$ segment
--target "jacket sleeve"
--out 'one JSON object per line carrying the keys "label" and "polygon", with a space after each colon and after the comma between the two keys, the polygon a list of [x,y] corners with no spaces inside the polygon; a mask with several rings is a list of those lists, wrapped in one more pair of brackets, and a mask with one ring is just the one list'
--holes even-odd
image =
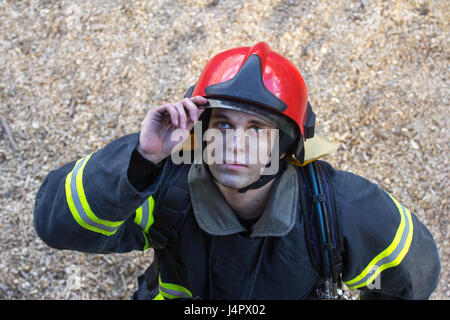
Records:
{"label": "jacket sleeve", "polygon": [[344,262],[343,281],[349,289],[360,289],[360,299],[428,299],[437,286],[440,270],[440,261],[436,245],[431,234],[418,218],[413,214],[394,197],[366,179],[348,172],[335,170],[332,180],[335,191],[337,208],[344,247]]}
{"label": "jacket sleeve", "polygon": [[[38,235],[45,243],[54,248],[96,253],[127,252],[133,250],[144,250],[148,248],[148,241],[145,233],[153,221],[152,213],[154,202],[162,177],[168,169],[168,161],[163,161],[162,165],[144,165],[141,160],[131,160],[136,157],[135,149],[138,143],[139,133],[134,133],[120,138],[108,144],[104,148],[49,173],[42,184],[36,195],[34,215],[34,226]],[[146,168],[147,172],[139,172]],[[148,180],[145,184],[143,177]]]}

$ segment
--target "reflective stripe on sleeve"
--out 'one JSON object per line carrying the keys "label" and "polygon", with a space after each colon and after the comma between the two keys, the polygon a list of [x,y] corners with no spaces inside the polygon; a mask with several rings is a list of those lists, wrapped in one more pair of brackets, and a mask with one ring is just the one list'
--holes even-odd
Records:
{"label": "reflective stripe on sleeve", "polygon": [[151,300],[165,300],[163,296],[159,293]]}
{"label": "reflective stripe on sleeve", "polygon": [[84,228],[108,236],[113,235],[124,221],[111,221],[100,219],[94,214],[89,205],[84,192],[83,181],[82,183],[83,171],[85,166],[92,154],[77,161],[72,171],[67,175],[65,183],[66,198],[69,209],[76,222]]}
{"label": "reflective stripe on sleeve", "polygon": [[150,246],[147,237],[148,230],[151,225],[152,225],[154,221],[153,212],[154,204],[154,200],[152,196],[150,196],[136,211],[134,222],[142,229],[146,243],[145,244],[143,250],[147,250]]}
{"label": "reflective stripe on sleeve", "polygon": [[189,299],[192,298],[192,293],[187,289],[181,286],[162,282],[161,277],[159,277],[159,291],[160,293],[163,297],[168,299],[185,298]]}
{"label": "reflective stripe on sleeve", "polygon": [[412,240],[413,232],[413,225],[410,211],[406,208],[388,193],[387,193],[395,204],[401,217],[400,223],[393,241],[386,249],[376,256],[358,276],[349,281],[344,282],[350,290],[366,286],[374,281],[379,274],[384,270],[399,265],[408,251]]}
{"label": "reflective stripe on sleeve", "polygon": [[142,206],[137,209],[134,221],[145,233],[147,233],[149,228],[153,223],[154,221],[153,212],[154,204],[154,200],[152,196],[150,196],[142,205]]}

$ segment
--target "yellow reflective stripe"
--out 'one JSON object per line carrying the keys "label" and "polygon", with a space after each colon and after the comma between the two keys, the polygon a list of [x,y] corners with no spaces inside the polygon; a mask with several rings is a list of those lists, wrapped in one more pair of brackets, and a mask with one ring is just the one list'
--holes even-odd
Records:
{"label": "yellow reflective stripe", "polygon": [[159,291],[161,295],[165,298],[171,299],[182,298],[192,298],[192,294],[188,289],[181,286],[175,284],[171,284],[162,282],[160,275],[159,277]]}
{"label": "yellow reflective stripe", "polygon": [[154,200],[152,196],[150,196],[136,211],[134,221],[146,234],[148,231],[149,227],[153,224],[154,220],[153,214],[154,204]]}
{"label": "yellow reflective stripe", "polygon": [[152,196],[150,196],[148,200],[149,204],[149,218],[148,218],[146,226],[144,230],[147,234],[149,228],[154,222],[153,209],[154,211],[154,200]]}
{"label": "yellow reflective stripe", "polygon": [[412,240],[413,230],[413,226],[411,214],[408,209],[401,204],[393,197],[388,193],[387,193],[396,205],[401,217],[401,221],[393,241],[387,248],[374,258],[362,272],[356,277],[350,281],[344,282],[351,290],[366,286],[374,281],[377,276],[384,270],[396,266],[401,262],[408,251]]}
{"label": "yellow reflective stripe", "polygon": [[136,211],[134,221],[142,230],[145,238],[146,243],[145,244],[143,249],[144,251],[150,247],[148,242],[147,235],[149,228],[153,223],[154,221],[153,213],[154,205],[154,200],[152,196],[150,196]]}
{"label": "yellow reflective stripe", "polygon": [[174,299],[181,298],[175,295],[173,295],[169,293],[167,293],[163,291],[165,289],[160,288],[160,293],[159,293],[163,298],[168,299]]}
{"label": "yellow reflective stripe", "polygon": [[82,181],[83,171],[85,166],[90,158],[92,154],[91,154],[85,158],[84,162],[81,167],[77,174],[76,179],[76,186],[81,203],[83,207],[83,208],[90,219],[96,223],[115,228],[119,227],[124,221],[110,221],[101,219],[96,216],[92,211],[87,201],[84,191],[84,189]]}
{"label": "yellow reflective stripe", "polygon": [[406,240],[403,247],[398,255],[391,263],[386,264],[381,268],[383,268],[380,272],[388,268],[396,266],[401,262],[409,250],[412,241],[413,233],[413,226],[412,217],[410,212],[408,209],[398,202],[398,200],[393,197],[388,193],[388,195],[389,195],[396,205],[399,211],[402,210],[406,215],[406,224],[408,227],[407,233]]}
{"label": "yellow reflective stripe", "polygon": [[140,224],[142,220],[142,206],[140,207],[136,210],[135,219],[134,217],[134,221],[137,225],[141,225]]}
{"label": "yellow reflective stripe", "polygon": [[[65,186],[66,196],[66,200],[69,207],[69,209],[77,223],[83,227],[83,228],[88,229],[92,231],[103,233],[106,232],[106,231],[92,227],[85,223],[81,218],[78,213],[76,209],[72,198],[70,186],[70,182],[72,178],[72,171],[67,175],[66,180]],[[83,159],[81,159],[76,162],[75,168],[79,162]]]}
{"label": "yellow reflective stripe", "polygon": [[143,252],[144,251],[150,248],[150,246],[146,233],[143,232],[143,235],[145,240],[145,244],[143,248]]}
{"label": "yellow reflective stripe", "polygon": [[71,172],[67,175],[65,183],[66,199],[69,209],[76,222],[84,228],[94,232],[100,233],[109,236],[115,233],[119,226],[125,221],[111,221],[100,219],[94,214],[90,208],[85,195],[82,180],[83,171],[86,164],[92,154],[87,157],[79,160],[78,160]]}
{"label": "yellow reflective stripe", "polygon": [[160,294],[162,293],[158,293],[158,295],[157,295],[152,299],[155,300],[164,300],[164,297]]}

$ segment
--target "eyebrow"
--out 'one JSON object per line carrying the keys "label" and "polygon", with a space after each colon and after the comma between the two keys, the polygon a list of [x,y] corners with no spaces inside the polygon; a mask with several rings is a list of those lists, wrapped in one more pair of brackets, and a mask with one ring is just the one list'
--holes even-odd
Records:
{"label": "eyebrow", "polygon": [[[270,123],[262,121],[252,119],[248,121],[251,124],[256,124],[264,126],[272,127],[272,125]],[[231,118],[224,114],[220,113],[215,113],[212,118],[222,118],[227,120],[231,120]]]}

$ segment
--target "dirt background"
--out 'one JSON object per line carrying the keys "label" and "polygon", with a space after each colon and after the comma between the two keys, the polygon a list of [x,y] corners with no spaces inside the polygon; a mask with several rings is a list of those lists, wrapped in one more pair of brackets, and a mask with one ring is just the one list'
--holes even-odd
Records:
{"label": "dirt background", "polygon": [[225,49],[267,41],[272,48],[292,60],[304,77],[310,92],[310,100],[317,115],[319,130],[341,147],[325,159],[336,167],[359,174],[377,183],[396,197],[425,223],[434,236],[442,258],[442,272],[439,286],[431,298],[440,300],[449,298],[449,147],[448,133],[449,119],[449,16],[448,1],[275,1],[176,0],[130,1],[9,1],[0,1],[0,236],[0,299],[128,299],[136,288],[135,279],[152,259],[152,251],[123,254],[95,255],[51,249],[38,239],[32,225],[35,194],[48,172],[94,151],[120,136],[138,131],[142,120],[150,107],[178,100],[196,80],[208,59]]}

